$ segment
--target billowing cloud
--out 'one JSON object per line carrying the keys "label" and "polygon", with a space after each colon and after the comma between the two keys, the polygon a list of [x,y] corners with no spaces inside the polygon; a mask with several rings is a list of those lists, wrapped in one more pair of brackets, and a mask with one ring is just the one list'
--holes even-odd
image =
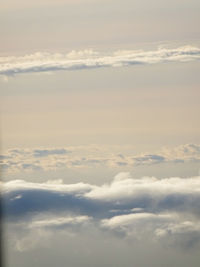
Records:
{"label": "billowing cloud", "polygon": [[52,71],[67,70],[75,70],[96,68],[125,66],[145,64],[153,64],[169,62],[185,62],[192,61],[200,59],[200,48],[191,46],[182,46],[184,47],[172,48],[160,48],[156,50],[152,51],[134,50],[116,51],[110,54],[104,54],[96,52],[92,50],[74,51],[67,54],[63,54],[57,53],[53,54],[47,53],[42,53],[38,52],[34,54],[16,57],[0,57],[0,74],[5,75],[13,75],[21,73],[54,72]]}
{"label": "billowing cloud", "polygon": [[[132,178],[129,173],[119,173],[110,184],[96,185],[82,183],[72,184],[64,184],[60,181],[55,181],[43,183],[33,183],[20,180],[15,180],[2,183],[2,191],[4,207],[4,215],[8,223],[27,229],[27,231],[32,231],[41,229],[51,231],[56,231],[66,229],[73,232],[77,228],[97,227],[101,231],[106,231],[129,238],[139,239],[145,236],[159,241],[163,239],[173,239],[174,234],[185,246],[187,242],[192,242],[195,235],[195,242],[200,241],[200,227],[199,223],[200,215],[200,177],[181,178],[175,177],[160,179],[153,177],[145,177],[138,179]],[[186,242],[183,240],[187,235]]]}
{"label": "billowing cloud", "polygon": [[[0,155],[0,166],[6,171],[12,173],[23,171],[29,171],[41,170],[46,171],[53,170],[72,169],[101,166],[111,168],[135,167],[139,166],[169,163],[175,163],[200,162],[200,145],[196,144],[187,144],[172,148],[163,148],[162,150],[155,153],[143,153],[134,155],[122,153],[113,153],[113,147],[107,149],[96,146],[95,148],[86,146],[81,148],[77,147],[57,148],[44,148],[22,149],[18,148],[10,149],[2,155]],[[123,149],[119,147],[118,150]]]}

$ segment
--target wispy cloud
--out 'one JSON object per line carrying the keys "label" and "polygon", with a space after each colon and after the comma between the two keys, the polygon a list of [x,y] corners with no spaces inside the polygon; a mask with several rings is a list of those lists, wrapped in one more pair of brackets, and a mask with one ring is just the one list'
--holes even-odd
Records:
{"label": "wispy cloud", "polygon": [[124,50],[116,51],[112,53],[108,54],[104,53],[99,53],[92,50],[74,51],[67,54],[54,53],[56,54],[44,53],[38,52],[34,54],[16,57],[13,56],[9,57],[0,57],[0,74],[5,75],[13,75],[21,73],[29,73],[48,72],[52,72],[62,70],[74,70],[87,69],[107,67],[118,67],[142,64],[153,64],[169,62],[184,62],[198,60],[200,59],[200,48],[191,46],[182,46],[184,47],[172,48],[174,49],[166,48],[159,48],[156,50],[151,51],[135,50]]}

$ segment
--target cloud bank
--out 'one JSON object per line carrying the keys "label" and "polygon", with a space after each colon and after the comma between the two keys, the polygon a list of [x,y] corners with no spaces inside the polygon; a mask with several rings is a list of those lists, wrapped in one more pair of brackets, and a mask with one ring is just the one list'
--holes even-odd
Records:
{"label": "cloud bank", "polygon": [[119,153],[113,153],[113,148],[106,149],[98,146],[94,147],[85,146],[81,148],[77,147],[47,148],[19,149],[21,148],[10,149],[0,156],[0,165],[5,172],[15,173],[23,171],[29,172],[37,170],[49,171],[53,170],[72,169],[94,167],[100,166],[112,168],[131,167],[150,165],[170,163],[177,164],[177,163],[200,162],[200,145],[196,144],[187,144],[171,148],[163,148],[160,152],[154,153],[128,154],[121,152],[122,148],[118,148]]}
{"label": "cloud bank", "polygon": [[156,50],[151,51],[135,50],[124,50],[116,51],[110,54],[106,54],[96,52],[92,50],[72,51],[67,54],[54,53],[56,54],[44,53],[38,52],[34,54],[16,57],[12,56],[8,57],[0,57],[0,75],[13,75],[21,73],[30,73],[51,72],[65,70],[74,70],[89,69],[107,67],[118,67],[134,65],[147,64],[154,64],[170,62],[185,62],[199,60],[200,58],[200,48],[191,46],[183,46],[176,48],[171,49],[169,48],[159,48]]}
{"label": "cloud bank", "polygon": [[37,183],[27,182],[20,180],[15,180],[2,183],[2,192],[4,207],[4,216],[8,223],[17,227],[24,229],[29,232],[34,231],[44,230],[52,232],[61,231],[68,231],[74,234],[78,231],[83,231],[87,228],[95,227],[100,231],[106,232],[127,239],[132,239],[139,240],[143,238],[151,240],[152,238],[156,242],[166,242],[175,240],[186,247],[192,244],[200,243],[200,177],[194,177],[184,178],[174,177],[162,179],[158,179],[154,177],[145,177],[138,179],[133,179],[129,173],[119,173],[110,184],[97,185],[81,183],[73,184],[64,184],[60,181],[54,181],[43,183]]}

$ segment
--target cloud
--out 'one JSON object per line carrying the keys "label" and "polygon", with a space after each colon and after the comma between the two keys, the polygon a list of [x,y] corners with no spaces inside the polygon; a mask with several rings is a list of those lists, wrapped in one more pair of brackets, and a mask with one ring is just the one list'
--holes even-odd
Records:
{"label": "cloud", "polygon": [[63,155],[71,152],[63,148],[60,149],[35,149],[33,152],[35,157],[45,157],[51,155]]}
{"label": "cloud", "polygon": [[155,64],[169,62],[185,62],[192,61],[200,59],[200,48],[196,47],[188,46],[182,46],[184,47],[172,48],[174,49],[166,48],[159,48],[153,51],[133,50],[126,50],[116,51],[111,54],[101,54],[92,50],[73,51],[67,54],[63,54],[57,53],[53,54],[47,53],[42,53],[38,52],[34,54],[16,57],[13,56],[9,57],[0,57],[0,75],[13,75],[21,73],[27,73],[50,72],[58,71],[63,70],[74,70],[89,69],[107,67],[118,67],[134,65],[147,64]]}
{"label": "cloud", "polygon": [[31,228],[56,228],[74,226],[80,226],[81,224],[88,223],[90,220],[91,219],[87,216],[74,216],[58,217],[59,216],[51,218],[48,217],[44,219],[41,219],[35,220],[31,223],[30,223],[28,227]]}
{"label": "cloud", "polygon": [[167,160],[164,156],[151,154],[144,154],[144,155],[133,157],[133,162],[134,160],[135,165],[152,164],[161,163],[166,161]]}
{"label": "cloud", "polygon": [[115,216],[110,219],[108,219],[102,220],[102,225],[105,227],[112,229],[120,227],[122,229],[128,226],[135,227],[136,227],[136,224],[140,224],[144,225],[144,222],[153,223],[155,226],[155,223],[160,223],[168,221],[170,221],[170,220],[172,216],[167,214],[162,215],[158,215],[150,213],[132,213],[134,214],[129,214],[117,216]]}
{"label": "cloud", "polygon": [[[200,162],[200,145],[196,144],[187,144],[172,148],[164,148],[155,153],[145,153],[133,155],[119,152],[113,153],[113,147],[104,148],[85,146],[81,148],[80,147],[46,148],[20,149],[21,148],[10,149],[0,156],[0,165],[5,172],[15,173],[23,171],[29,172],[32,171],[41,171],[39,170],[48,171],[55,170],[72,169],[101,166],[111,168],[135,167],[139,166],[160,164],[171,163],[175,164],[179,163],[196,162]],[[118,150],[123,150],[123,146],[118,148]]]}
{"label": "cloud", "polygon": [[200,177],[195,177],[183,178],[175,177],[160,179],[153,177],[145,177],[138,179],[133,179],[129,173],[118,173],[110,184],[97,185],[81,183],[73,184],[63,184],[60,180],[51,182],[41,183],[33,183],[20,180],[16,180],[2,183],[2,192],[4,212],[4,217],[10,225],[21,227],[29,232],[32,231],[48,231],[52,232],[66,230],[73,233],[86,228],[96,227],[100,231],[105,231],[130,239],[152,238],[157,242],[171,242],[176,238],[181,246],[188,246],[189,243],[198,243],[200,240],[200,227],[199,223],[200,215]]}

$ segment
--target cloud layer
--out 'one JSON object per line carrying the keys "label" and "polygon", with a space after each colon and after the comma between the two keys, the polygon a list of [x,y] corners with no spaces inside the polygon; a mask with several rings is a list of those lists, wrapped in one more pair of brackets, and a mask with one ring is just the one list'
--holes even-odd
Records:
{"label": "cloud layer", "polygon": [[45,171],[54,170],[72,169],[94,167],[100,166],[116,168],[127,167],[134,167],[139,166],[172,163],[200,162],[200,145],[196,144],[186,144],[171,149],[165,148],[156,153],[128,154],[122,152],[120,147],[118,148],[118,152],[113,153],[113,148],[108,149],[96,146],[97,147],[91,147],[87,146],[83,147],[45,148],[21,149],[20,148],[10,149],[7,152],[0,156],[0,166],[6,171],[12,173],[27,171],[41,170]]}
{"label": "cloud layer", "polygon": [[21,73],[54,72],[52,71],[67,70],[73,70],[88,69],[106,67],[114,67],[135,65],[142,64],[153,64],[169,62],[185,62],[192,61],[200,59],[200,48],[196,47],[188,46],[182,46],[184,47],[173,48],[175,49],[160,48],[156,50],[151,51],[135,50],[123,50],[114,52],[110,54],[104,54],[96,52],[92,50],[74,51],[67,54],[63,54],[57,53],[53,54],[47,53],[42,53],[38,52],[34,54],[17,57],[0,57],[0,74],[5,75],[13,75]]}
{"label": "cloud layer", "polygon": [[144,237],[148,239],[152,238],[157,242],[173,240],[179,240],[181,245],[186,246],[200,242],[200,177],[181,178],[177,177],[158,179],[154,177],[145,177],[138,179],[132,178],[129,173],[119,173],[110,184],[104,184],[100,186],[82,183],[72,184],[64,184],[60,181],[54,181],[43,183],[33,183],[20,180],[15,180],[8,182],[2,183],[2,191],[4,207],[4,216],[9,223],[27,230],[28,231],[48,230],[49,231],[69,231],[73,233],[83,230],[88,227],[95,227],[102,231],[106,231],[124,238],[139,240]]}

